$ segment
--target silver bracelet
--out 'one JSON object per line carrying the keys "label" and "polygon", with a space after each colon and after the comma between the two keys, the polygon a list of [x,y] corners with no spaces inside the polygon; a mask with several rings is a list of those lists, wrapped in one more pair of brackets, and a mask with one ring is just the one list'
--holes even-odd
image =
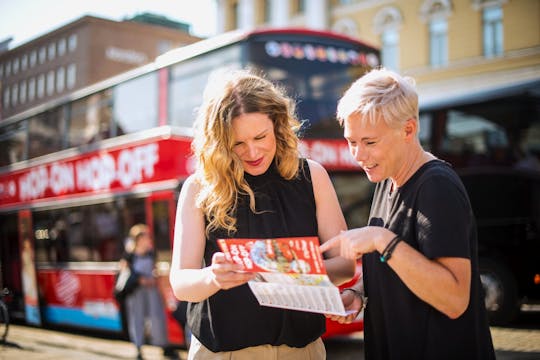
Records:
{"label": "silver bracelet", "polygon": [[346,288],[341,291],[342,293],[347,290],[349,290],[353,292],[355,296],[357,296],[360,300],[361,298],[362,304],[360,308],[359,311],[360,313],[366,307],[368,299],[364,294],[364,293],[357,289],[353,288]]}

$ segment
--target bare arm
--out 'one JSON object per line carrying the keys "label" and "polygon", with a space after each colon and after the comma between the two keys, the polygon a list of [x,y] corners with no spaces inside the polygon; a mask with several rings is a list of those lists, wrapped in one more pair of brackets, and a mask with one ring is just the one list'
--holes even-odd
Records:
{"label": "bare arm", "polygon": [[[456,318],[463,314],[468,305],[470,296],[471,268],[469,259],[463,258],[440,258],[431,260],[401,240],[396,247],[391,257],[387,262],[411,291],[421,299],[449,317]],[[355,259],[366,253],[377,251],[381,254],[395,234],[386,228],[368,226],[363,228],[353,229],[339,235],[321,246],[321,252],[333,248],[339,248],[342,255],[346,257]]]}
{"label": "bare arm", "polygon": [[254,276],[249,273],[236,272],[242,267],[226,260],[223,253],[215,253],[211,264],[203,268],[203,263],[205,244],[205,224],[203,212],[195,206],[195,198],[198,192],[198,186],[193,177],[189,177],[185,182],[182,188],[178,202],[176,218],[172,260],[169,278],[172,289],[176,297],[180,300],[195,302],[201,301],[211,296],[221,289],[228,289],[243,284]]}
{"label": "bare arm", "polygon": [[[317,211],[318,230],[319,240],[323,243],[347,229],[347,227],[335,190],[326,170],[318,163],[308,159],[312,179]],[[339,249],[332,249],[327,254],[327,258],[325,264],[329,277],[334,284],[339,285],[349,280],[354,276],[355,268],[355,261],[340,256]]]}

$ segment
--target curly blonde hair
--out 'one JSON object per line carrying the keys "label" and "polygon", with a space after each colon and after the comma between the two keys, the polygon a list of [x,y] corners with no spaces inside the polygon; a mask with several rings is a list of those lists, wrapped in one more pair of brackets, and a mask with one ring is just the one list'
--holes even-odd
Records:
{"label": "curly blonde hair", "polygon": [[295,106],[293,101],[285,95],[283,91],[261,76],[245,69],[213,75],[209,80],[203,96],[203,102],[199,110],[194,126],[194,138],[192,145],[196,161],[195,177],[200,186],[200,191],[196,198],[196,205],[202,209],[207,221],[206,233],[222,228],[231,233],[236,232],[236,219],[234,215],[240,194],[248,194],[250,210],[257,213],[254,193],[244,178],[244,171],[241,161],[233,151],[232,120],[240,115],[250,113],[261,113],[267,115],[273,122],[276,141],[275,163],[281,176],[288,180],[297,176],[299,165],[298,138],[296,134],[302,124],[295,118]]}

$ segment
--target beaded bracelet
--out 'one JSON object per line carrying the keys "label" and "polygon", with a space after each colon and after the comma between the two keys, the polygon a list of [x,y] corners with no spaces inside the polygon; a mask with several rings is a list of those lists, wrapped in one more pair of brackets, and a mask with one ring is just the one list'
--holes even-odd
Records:
{"label": "beaded bracelet", "polygon": [[383,251],[379,259],[382,263],[386,262],[390,259],[393,252],[398,243],[402,240],[401,239],[397,234],[388,244]]}
{"label": "beaded bracelet", "polygon": [[362,304],[358,312],[362,311],[366,306],[367,304],[367,299],[368,299],[360,290],[353,288],[344,288],[341,292],[343,293],[344,291],[349,290],[353,292],[355,296],[357,296],[362,302]]}

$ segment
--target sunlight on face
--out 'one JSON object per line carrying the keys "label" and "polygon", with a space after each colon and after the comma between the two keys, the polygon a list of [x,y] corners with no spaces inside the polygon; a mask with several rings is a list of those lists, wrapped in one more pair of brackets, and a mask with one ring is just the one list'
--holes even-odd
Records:
{"label": "sunlight on face", "polygon": [[396,159],[399,159],[399,152],[401,148],[399,145],[399,131],[388,126],[384,121],[380,120],[374,125],[368,123],[364,124],[361,120],[359,114],[352,114],[344,123],[344,136],[348,143],[351,154],[365,172],[371,182],[379,182],[394,176]]}
{"label": "sunlight on face", "polygon": [[245,172],[254,176],[260,175],[266,172],[272,163],[276,152],[276,142],[273,122],[267,115],[260,113],[249,113],[240,115],[232,120],[233,146],[233,150],[242,162]]}

